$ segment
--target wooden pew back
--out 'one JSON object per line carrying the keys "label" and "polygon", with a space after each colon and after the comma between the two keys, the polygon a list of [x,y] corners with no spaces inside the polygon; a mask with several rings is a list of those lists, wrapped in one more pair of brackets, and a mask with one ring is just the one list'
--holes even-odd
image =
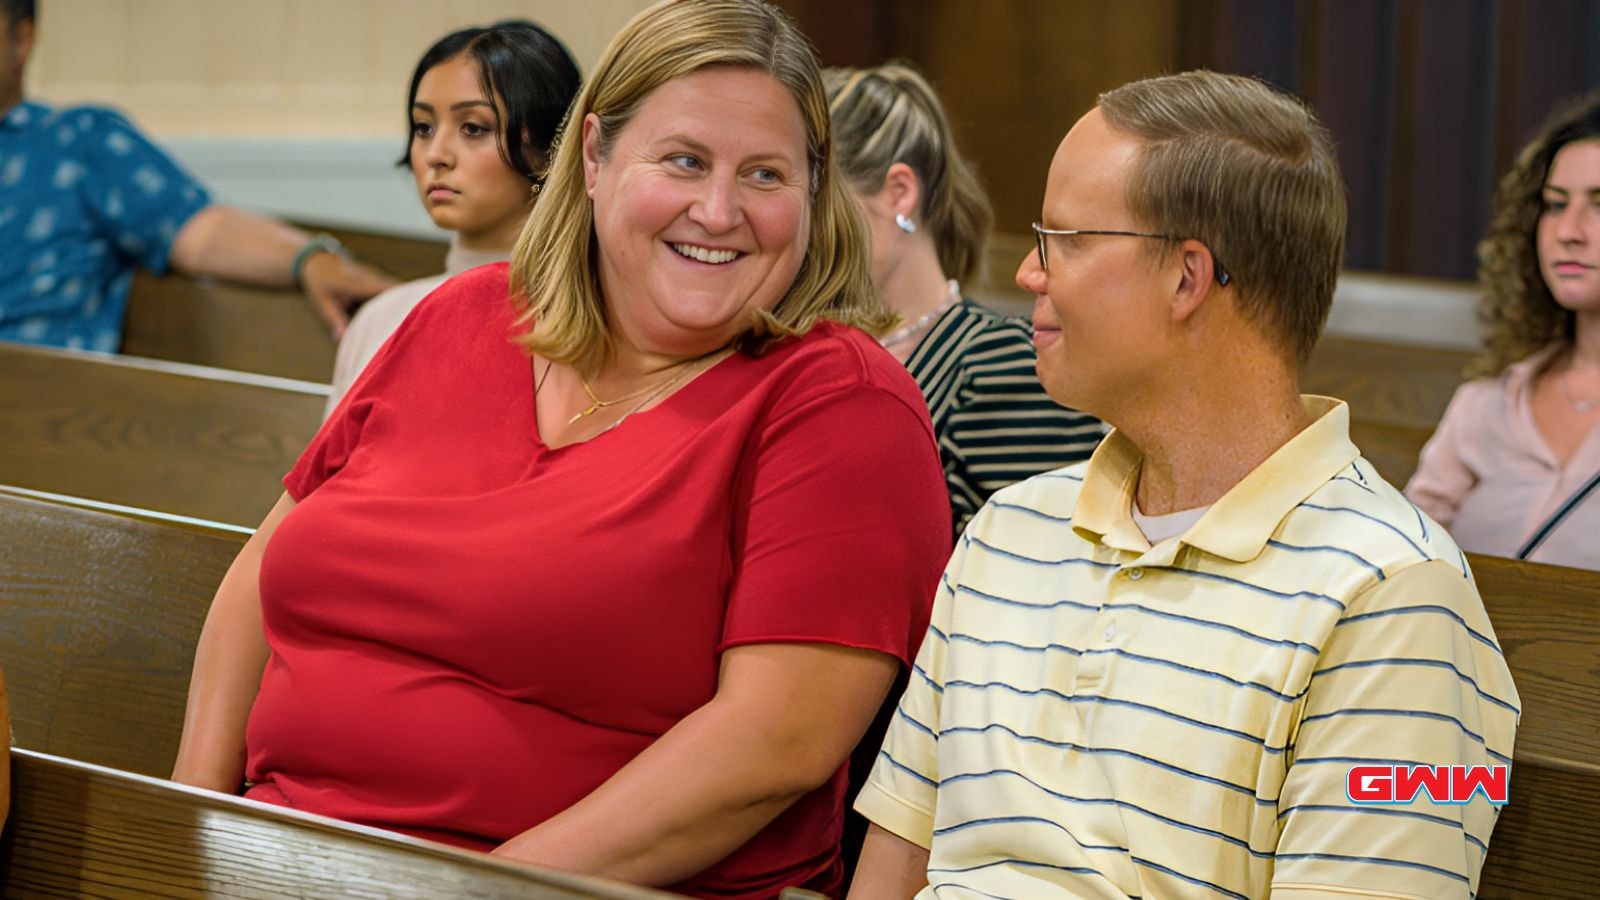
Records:
{"label": "wooden pew back", "polygon": [[138,511],[101,508],[75,500],[0,488],[0,534],[5,535],[5,552],[0,553],[0,595],[5,598],[0,623],[0,655],[10,676],[11,706],[17,746],[150,775],[167,776],[175,757],[195,645],[215,588],[249,534],[245,529],[182,521]]}
{"label": "wooden pew back", "polygon": [[0,842],[0,895],[15,898],[74,896],[251,897],[450,897],[607,898],[639,900],[669,896],[658,892],[504,862],[488,856],[118,772],[29,751],[16,752],[13,817]]}
{"label": "wooden pew back", "polygon": [[0,734],[6,737],[6,744],[0,748],[0,834],[3,834],[9,808],[10,792],[10,737],[11,733],[9,711],[3,673],[0,670]]}
{"label": "wooden pew back", "polygon": [[323,383],[331,379],[337,343],[302,296],[295,291],[266,289],[178,275],[159,277],[140,271],[133,280],[125,322],[122,351],[126,355]]}
{"label": "wooden pew back", "polygon": [[1337,397],[1350,403],[1353,439],[1364,455],[1392,485],[1403,487],[1414,471],[1420,451],[1436,427],[1454,391],[1464,381],[1463,370],[1473,355],[1468,351],[1325,336],[1301,374],[1301,387],[1304,392]]}
{"label": "wooden pew back", "polygon": [[1464,381],[1463,371],[1474,355],[1469,351],[1326,336],[1317,346],[1301,375],[1302,388],[1308,392],[1338,397],[1351,403],[1353,418],[1372,423],[1433,430],[1457,387]]}
{"label": "wooden pew back", "polygon": [[16,486],[250,527],[257,525],[283,491],[280,481],[320,426],[327,386],[154,361],[0,344],[0,480]]}
{"label": "wooden pew back", "polygon": [[[332,375],[336,344],[305,298],[297,291],[265,289],[178,275],[159,277],[141,271],[133,282],[124,329],[122,352],[132,355],[327,384]],[[406,281],[434,275],[444,271],[445,242],[388,236],[307,225],[308,231],[328,230],[357,257]]]}
{"label": "wooden pew back", "polygon": [[402,280],[412,280],[434,276],[444,271],[448,244],[448,234],[441,232],[438,238],[420,238],[389,235],[313,223],[298,223],[308,232],[326,232],[339,240],[354,257]]}
{"label": "wooden pew back", "polygon": [[1600,696],[1600,573],[1473,555],[1468,560],[1517,686],[1522,710],[1512,767],[1510,803],[1504,808],[1493,833],[1479,891],[1479,898],[1591,896],[1600,880]]}

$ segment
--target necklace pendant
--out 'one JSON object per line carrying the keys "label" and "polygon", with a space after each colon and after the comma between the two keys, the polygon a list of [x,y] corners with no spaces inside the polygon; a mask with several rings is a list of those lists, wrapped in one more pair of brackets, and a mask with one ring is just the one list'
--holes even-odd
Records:
{"label": "necklace pendant", "polygon": [[569,419],[567,424],[571,425],[584,418],[597,412],[602,406],[598,403],[594,403],[574,415]]}

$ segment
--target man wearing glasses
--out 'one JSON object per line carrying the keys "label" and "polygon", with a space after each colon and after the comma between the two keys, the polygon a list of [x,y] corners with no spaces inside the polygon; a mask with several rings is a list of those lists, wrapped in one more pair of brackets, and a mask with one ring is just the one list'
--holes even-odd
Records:
{"label": "man wearing glasses", "polygon": [[1464,804],[1362,805],[1347,794],[1353,766],[1508,766],[1518,714],[1518,696],[1460,551],[1359,457],[1341,401],[1298,395],[1297,376],[1325,321],[1340,263],[1346,217],[1342,185],[1328,134],[1299,102],[1249,79],[1195,71],[1131,84],[1106,94],[1062,141],[1049,172],[1036,251],[1021,263],[1017,283],[1034,294],[1039,377],[1054,400],[1096,414],[1116,428],[1088,463],[1039,476],[997,493],[973,520],[949,564],[912,680],[857,808],[874,822],[850,897],[1234,897],[1238,898],[1461,897],[1474,893],[1497,810],[1481,795]]}

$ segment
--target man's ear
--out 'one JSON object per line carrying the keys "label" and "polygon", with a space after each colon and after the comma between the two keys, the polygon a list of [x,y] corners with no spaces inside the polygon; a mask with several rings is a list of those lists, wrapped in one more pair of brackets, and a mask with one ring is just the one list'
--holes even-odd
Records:
{"label": "man's ear", "polygon": [[1182,241],[1178,248],[1181,258],[1180,280],[1172,296],[1172,321],[1183,322],[1196,312],[1215,289],[1220,289],[1214,280],[1215,261],[1209,249],[1201,241],[1191,239]]}

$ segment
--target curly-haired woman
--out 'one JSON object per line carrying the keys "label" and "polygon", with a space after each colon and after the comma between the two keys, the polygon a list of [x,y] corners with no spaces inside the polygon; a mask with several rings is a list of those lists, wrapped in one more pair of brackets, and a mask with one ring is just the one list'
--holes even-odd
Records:
{"label": "curly-haired woman", "polygon": [[1485,353],[1476,366],[1481,377],[1458,388],[1405,491],[1412,501],[1447,528],[1464,550],[1586,568],[1600,568],[1600,544],[1593,537],[1600,525],[1600,363],[1600,92],[1578,99],[1558,109],[1500,182],[1492,226],[1480,249],[1480,278],[1487,291],[1481,315],[1487,328]]}

